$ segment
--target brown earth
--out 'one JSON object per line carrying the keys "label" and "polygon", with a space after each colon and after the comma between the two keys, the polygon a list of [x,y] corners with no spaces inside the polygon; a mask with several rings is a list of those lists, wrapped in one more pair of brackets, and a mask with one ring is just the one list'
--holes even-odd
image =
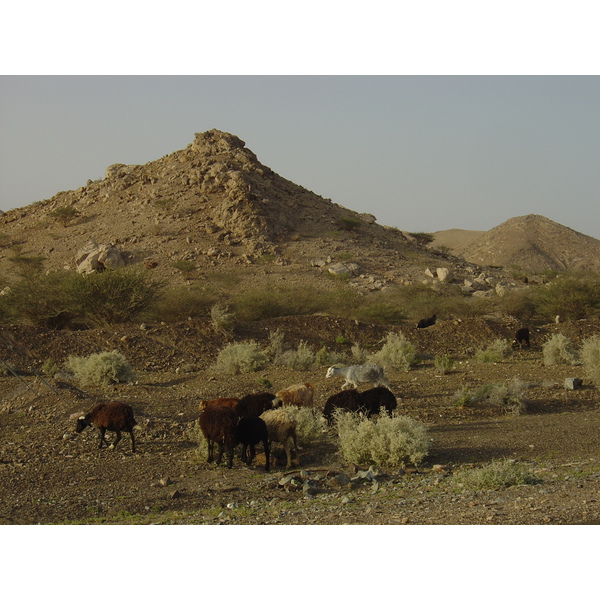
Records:
{"label": "brown earth", "polygon": [[[322,442],[301,448],[301,470],[292,469],[300,487],[279,485],[287,471],[281,461],[267,474],[261,450],[249,468],[235,458],[233,468],[210,466],[196,457],[196,441],[189,437],[200,399],[262,390],[259,379],[268,380],[277,389],[296,382],[310,381],[315,385],[317,406],[340,387],[341,379],[325,379],[325,368],[303,373],[280,367],[234,377],[218,375],[209,369],[225,340],[202,319],[171,325],[122,325],[109,330],[57,331],[13,326],[1,328],[0,358],[15,367],[19,376],[0,376],[0,522],[6,524],[52,523],[281,524],[570,524],[600,522],[599,393],[586,379],[581,367],[544,367],[539,346],[551,333],[562,332],[576,342],[600,330],[598,320],[537,327],[533,331],[531,349],[516,350],[514,357],[500,364],[476,363],[471,352],[496,337],[508,337],[517,325],[510,321],[474,319],[466,321],[443,321],[426,330],[402,329],[422,354],[422,364],[408,372],[387,373],[398,400],[398,414],[407,415],[427,425],[431,438],[430,454],[419,468],[385,469],[375,482],[356,481],[340,488],[332,477],[342,472],[353,478],[357,469],[369,466],[347,464],[337,452],[333,433]],[[271,330],[280,329],[292,347],[302,338],[317,349],[323,343],[332,348],[338,335],[375,351],[389,329],[321,316],[284,318],[237,326],[232,339],[255,339],[263,343]],[[75,383],[35,376],[48,356],[59,362],[71,354],[82,355],[116,348],[128,357],[136,373],[137,383],[101,389],[80,389]],[[117,449],[98,449],[94,431],[75,435],[73,416],[100,400],[122,400],[133,404],[139,425],[136,429],[137,453],[131,454],[129,437],[126,433]],[[516,376],[528,384],[526,414],[515,416],[496,408],[456,408],[452,396],[465,385],[474,388],[486,382],[507,382]],[[539,483],[486,491],[471,491],[455,485],[456,473],[507,457],[536,477]],[[458,360],[456,371],[443,376],[434,369],[432,356],[449,353]],[[583,388],[567,392],[562,385],[566,377],[581,377]],[[301,486],[310,478],[319,492],[313,497],[306,497]]]}

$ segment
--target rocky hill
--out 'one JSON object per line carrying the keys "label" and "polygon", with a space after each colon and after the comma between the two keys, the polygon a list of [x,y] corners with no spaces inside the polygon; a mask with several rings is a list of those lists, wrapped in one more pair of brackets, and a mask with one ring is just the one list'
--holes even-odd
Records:
{"label": "rocky hill", "polygon": [[452,252],[468,261],[482,266],[489,265],[509,267],[517,266],[528,272],[540,272],[546,270],[585,270],[600,271],[600,240],[587,236],[542,216],[532,214],[510,219],[462,246],[454,248]]}
{"label": "rocky hill", "polygon": [[107,167],[103,180],[89,181],[79,189],[59,192],[50,198],[0,215],[0,276],[6,286],[15,273],[15,264],[21,259],[41,262],[45,270],[94,268],[89,249],[99,245],[104,257],[116,255],[116,263],[140,263],[154,269],[157,276],[176,286],[211,274],[235,272],[248,286],[274,276],[292,283],[310,282],[322,286],[332,285],[331,274],[339,275],[362,291],[378,291],[392,283],[401,284],[430,279],[424,275],[425,269],[449,268],[457,275],[474,276],[460,260],[431,252],[399,229],[378,225],[374,215],[356,213],[283,178],[261,163],[237,136],[215,130],[196,134],[193,142],[185,148],[143,165],[115,164]]}

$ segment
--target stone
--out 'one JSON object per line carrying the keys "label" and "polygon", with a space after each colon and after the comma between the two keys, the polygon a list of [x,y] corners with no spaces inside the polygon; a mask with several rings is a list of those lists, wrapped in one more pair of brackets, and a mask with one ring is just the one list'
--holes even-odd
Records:
{"label": "stone", "polygon": [[125,266],[125,261],[120,251],[113,244],[98,244],[91,239],[77,254],[75,261],[77,266],[77,273],[90,273],[107,269],[112,270]]}
{"label": "stone", "polygon": [[335,263],[329,266],[328,271],[331,275],[346,277],[351,277],[356,276],[359,272],[360,268],[358,264],[354,263]]}
{"label": "stone", "polygon": [[580,388],[582,384],[583,383],[581,379],[577,378],[566,378],[564,384],[565,389],[570,390],[574,390]]}
{"label": "stone", "polygon": [[439,281],[448,282],[452,282],[454,278],[453,275],[448,268],[443,267],[441,268],[437,268],[436,271],[437,276],[439,280]]}

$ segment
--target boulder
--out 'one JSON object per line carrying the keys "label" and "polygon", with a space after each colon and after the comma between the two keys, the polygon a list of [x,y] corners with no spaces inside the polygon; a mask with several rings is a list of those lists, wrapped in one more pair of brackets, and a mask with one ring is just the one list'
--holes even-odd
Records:
{"label": "boulder", "polygon": [[75,260],[78,273],[88,273],[105,270],[106,269],[113,270],[125,265],[125,261],[120,251],[113,244],[98,244],[91,239],[86,246],[79,251]]}

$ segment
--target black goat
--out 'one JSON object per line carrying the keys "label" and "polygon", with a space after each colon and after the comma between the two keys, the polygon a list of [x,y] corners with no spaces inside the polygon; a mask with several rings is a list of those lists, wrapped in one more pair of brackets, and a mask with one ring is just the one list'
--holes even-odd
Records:
{"label": "black goat", "polygon": [[121,431],[129,432],[131,438],[132,452],[135,452],[135,441],[133,432],[133,428],[136,424],[132,407],[128,404],[121,402],[113,402],[111,403],[101,403],[96,405],[84,416],[79,417],[76,426],[76,433],[80,433],[88,426],[92,426],[98,429],[100,442],[99,448],[102,448],[103,444],[109,445],[104,436],[107,430],[116,432],[116,440],[112,445],[115,449],[121,438]]}
{"label": "black goat", "polygon": [[529,348],[530,346],[530,333],[528,328],[522,328],[516,331],[513,343],[513,345],[518,345],[522,348],[525,346]]}
{"label": "black goat", "polygon": [[268,392],[249,394],[242,397],[235,407],[236,414],[239,418],[246,417],[258,417],[267,410],[280,407],[283,403],[274,394]]}
{"label": "black goat", "polygon": [[365,414],[368,417],[372,415],[378,415],[383,407],[388,415],[392,416],[392,412],[397,408],[397,401],[395,396],[388,388],[382,387],[375,387],[366,390],[360,393],[359,402],[360,408]]}
{"label": "black goat", "polygon": [[435,314],[430,317],[425,319],[423,319],[419,320],[416,326],[417,329],[430,327],[436,323],[436,316]]}
{"label": "black goat", "polygon": [[238,419],[236,412],[232,408],[225,406],[209,406],[200,413],[199,422],[200,428],[208,444],[208,455],[207,462],[211,463],[214,459],[214,444],[216,443],[218,447],[218,452],[216,464],[220,464],[224,450],[227,451],[228,460],[227,464],[228,468],[232,468],[233,460],[233,451],[236,444],[236,438]]}
{"label": "black goat", "polygon": [[[265,471],[269,471],[270,465],[270,450],[267,426],[261,418],[257,417],[241,417],[237,423],[236,438],[236,443],[242,443],[241,460],[247,464],[250,465],[255,455],[255,445],[262,442],[265,455]],[[249,455],[246,453],[249,446]]]}

